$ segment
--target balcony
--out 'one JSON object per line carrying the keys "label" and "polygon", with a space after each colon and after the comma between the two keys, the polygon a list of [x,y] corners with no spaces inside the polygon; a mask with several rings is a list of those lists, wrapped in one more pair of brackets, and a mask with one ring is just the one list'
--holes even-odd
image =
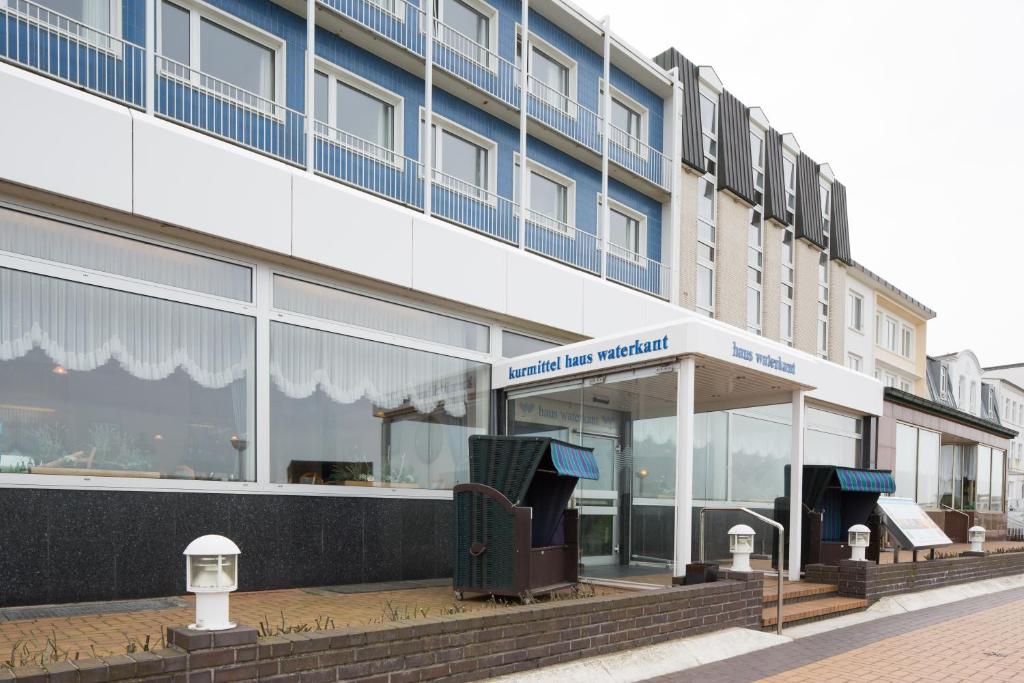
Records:
{"label": "balcony", "polygon": [[603,141],[601,117],[567,96],[530,76],[528,88],[528,115],[538,121],[598,154],[602,154]]}
{"label": "balcony", "polygon": [[671,160],[663,154],[646,143],[614,125],[609,125],[610,132],[609,139],[609,161],[641,177],[666,191],[671,193],[672,173]]}
{"label": "balcony", "polygon": [[0,0],[0,59],[109,99],[140,109],[145,107],[145,51],[143,47],[94,29],[65,16],[25,0]]}
{"label": "balcony", "polygon": [[624,285],[665,299],[669,299],[670,287],[670,269],[660,262],[643,256],[612,243],[608,243],[606,248],[607,256],[606,270],[608,279]]}

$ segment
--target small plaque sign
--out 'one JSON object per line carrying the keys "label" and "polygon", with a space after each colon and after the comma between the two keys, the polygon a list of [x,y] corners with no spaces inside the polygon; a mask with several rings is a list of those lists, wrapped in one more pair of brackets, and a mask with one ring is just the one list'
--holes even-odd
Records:
{"label": "small plaque sign", "polygon": [[902,548],[909,549],[922,549],[953,544],[953,542],[919,505],[913,499],[888,497],[879,497],[877,505],[883,516],[886,527],[899,541]]}

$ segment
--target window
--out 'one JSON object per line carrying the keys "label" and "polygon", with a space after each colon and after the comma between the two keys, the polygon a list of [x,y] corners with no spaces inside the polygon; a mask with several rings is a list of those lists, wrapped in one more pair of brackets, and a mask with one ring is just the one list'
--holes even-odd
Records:
{"label": "window", "polygon": [[977,410],[977,395],[978,397],[977,383],[973,381],[970,383],[969,398],[968,402],[970,412],[975,413]]}
{"label": "window", "polygon": [[862,296],[858,293],[850,291],[849,296],[849,328],[857,332],[863,333],[864,321],[864,301]]}
{"label": "window", "polygon": [[829,306],[829,248],[831,209],[831,202],[829,198],[830,186],[823,181],[820,185],[821,195],[821,212],[822,216],[825,247],[819,257],[818,308],[818,324],[817,328],[818,352],[823,358],[828,358]]}
{"label": "window", "polygon": [[121,20],[122,4],[121,0],[32,0],[32,6],[23,0],[4,0],[3,3],[14,10],[57,28],[79,36],[89,42],[100,42],[102,47],[108,47],[91,28],[118,38],[121,34]]}
{"label": "window", "polygon": [[490,17],[477,9],[460,0],[434,0],[435,16],[443,23],[485,48],[490,48]]}
{"label": "window", "polygon": [[946,366],[944,365],[940,365],[940,384],[939,391],[941,399],[946,399],[948,394],[947,389],[948,378]]}
{"label": "window", "polygon": [[401,144],[402,98],[348,73],[321,63],[321,70],[315,71],[314,90],[314,113],[318,126],[317,134],[333,139],[354,150],[392,162],[396,161],[393,154]]}
{"label": "window", "polygon": [[558,111],[564,112],[574,116],[575,112],[571,108],[574,98],[572,78],[575,69],[554,55],[558,53],[531,34],[530,39],[530,58],[529,62],[530,92],[543,103]]}
{"label": "window", "polygon": [[489,366],[481,363],[274,321],[270,323],[270,386],[271,482],[281,483],[327,484],[395,488],[450,489],[455,483],[468,481],[468,436],[487,432]]}
{"label": "window", "polygon": [[443,48],[454,50],[488,69],[493,70],[497,69],[497,58],[493,50],[496,41],[497,17],[496,10],[486,3],[473,0],[433,0],[435,16],[437,20],[437,37]]}
{"label": "window", "polygon": [[901,378],[899,380],[899,390],[909,393],[913,393],[913,386],[911,381]]}
{"label": "window", "polygon": [[555,348],[558,344],[507,330],[502,330],[502,358],[512,358],[536,352]]}
{"label": "window", "polygon": [[[646,252],[646,216],[612,200],[609,207],[609,240],[613,253],[624,256],[644,256]],[[602,200],[599,196],[599,210]]]}
{"label": "window", "polygon": [[715,292],[716,252],[716,194],[717,130],[717,96],[710,93],[701,92],[699,96],[706,173],[698,182],[698,193],[697,260],[696,307],[698,312],[714,318],[716,302]]}
{"label": "window", "polygon": [[939,433],[919,428],[901,423],[897,423],[895,465],[893,475],[896,482],[895,496],[915,499],[921,506],[933,508],[937,507],[940,501],[948,506],[948,500],[942,495],[946,487],[948,465],[943,464],[946,460],[941,443],[941,437]]}
{"label": "window", "polygon": [[894,353],[898,352],[899,348],[898,327],[898,322],[893,318],[884,315],[883,332],[883,344],[884,348]]}
{"label": "window", "polygon": [[[575,185],[572,180],[531,160],[527,160],[529,172],[527,194],[525,203],[528,220],[536,224],[561,233],[573,234],[575,195]],[[522,205],[519,198],[519,182],[520,178],[518,153],[516,156],[514,178],[514,197],[517,204]]]}
{"label": "window", "polygon": [[862,357],[856,354],[852,353],[848,353],[847,367],[858,372],[861,372],[863,368],[863,362]]}
{"label": "window", "polygon": [[913,357],[914,347],[913,341],[914,333],[913,329],[906,325],[901,326],[900,347],[900,354],[907,359]]}
{"label": "window", "polygon": [[435,113],[433,127],[432,166],[434,170],[434,182],[462,194],[488,201],[494,201],[495,159],[497,152],[495,143],[471,131],[439,117]]}
{"label": "window", "polygon": [[789,224],[783,233],[781,249],[782,253],[781,262],[780,301],[780,332],[781,340],[791,346],[793,342],[795,281],[794,244],[795,239],[793,227]]}
{"label": "window", "polygon": [[748,231],[747,296],[747,330],[758,335],[763,332],[762,321],[763,277],[764,246],[763,242],[764,230],[763,223],[764,155],[764,141],[761,132],[752,128],[749,132],[752,160],[752,170],[755,204],[750,210]]}
{"label": "window", "polygon": [[752,161],[754,187],[757,192],[763,192],[764,182],[764,142],[763,138],[758,132],[751,130],[749,135]]}
{"label": "window", "polygon": [[[631,98],[618,91],[613,86],[611,96],[611,116],[610,120],[611,128],[611,142],[621,148],[633,154],[638,155],[646,159],[648,154],[648,147],[646,143],[647,109]],[[603,100],[604,82],[602,78],[600,85],[602,98],[600,104],[599,111],[603,113],[604,98]]]}
{"label": "window", "polygon": [[786,196],[786,207],[788,223],[791,227],[794,221],[796,206],[796,184],[795,161],[784,155],[783,161],[784,179],[784,184]]}
{"label": "window", "polygon": [[700,109],[706,169],[708,174],[716,176],[717,146],[717,97],[701,92],[700,97]]}
{"label": "window", "polygon": [[165,60],[161,62],[163,70],[173,77],[190,81],[219,95],[238,100],[247,105],[258,107],[267,102],[279,101],[283,89],[276,75],[280,70],[278,62],[285,49],[283,41],[214,10],[205,8],[201,11],[183,3],[179,4],[162,1],[158,52]]}

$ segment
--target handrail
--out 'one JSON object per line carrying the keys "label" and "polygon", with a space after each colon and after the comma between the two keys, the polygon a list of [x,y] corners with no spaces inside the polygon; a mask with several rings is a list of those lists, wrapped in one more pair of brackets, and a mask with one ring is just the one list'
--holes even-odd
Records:
{"label": "handrail", "polygon": [[700,560],[703,564],[705,557],[704,541],[705,537],[704,517],[706,511],[741,511],[779,530],[779,540],[777,556],[778,582],[777,611],[777,634],[782,635],[783,624],[784,568],[783,562],[785,541],[784,537],[785,529],[783,525],[745,507],[723,506],[703,506],[699,514],[699,529],[700,533],[699,550]]}
{"label": "handrail", "polygon": [[947,505],[940,502],[939,507],[955,512],[962,515],[967,519],[968,523],[970,522],[970,516],[965,512],[959,509]]}

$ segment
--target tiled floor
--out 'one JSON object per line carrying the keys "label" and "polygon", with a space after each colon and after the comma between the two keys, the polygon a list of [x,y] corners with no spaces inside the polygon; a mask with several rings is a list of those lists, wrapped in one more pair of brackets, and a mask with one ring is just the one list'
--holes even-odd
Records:
{"label": "tiled floor", "polygon": [[856,681],[1024,681],[1024,589],[1016,589],[872,621],[807,637],[781,645],[654,679],[660,683],[680,683],[691,681],[706,683],[743,683],[760,680],[781,683],[840,683]]}
{"label": "tiled floor", "polygon": [[[354,593],[341,593],[326,589],[296,589],[233,594],[231,601],[231,616],[236,622],[259,628],[262,623],[272,630],[278,627],[308,624],[315,629],[318,619],[321,625],[339,627],[400,621],[418,618],[443,616],[456,608],[459,612],[500,609],[502,605],[483,597],[469,597],[458,603],[449,584],[415,588]],[[23,654],[56,648],[74,659],[76,652],[82,658],[98,655],[124,653],[133,641],[140,650],[148,637],[152,648],[161,647],[161,635],[166,627],[187,625],[194,620],[194,600],[189,596],[181,599],[185,606],[167,609],[108,613],[79,614],[64,616],[0,621],[0,665],[13,655],[16,662]],[[597,587],[594,591],[600,596],[622,591],[613,588]]]}

